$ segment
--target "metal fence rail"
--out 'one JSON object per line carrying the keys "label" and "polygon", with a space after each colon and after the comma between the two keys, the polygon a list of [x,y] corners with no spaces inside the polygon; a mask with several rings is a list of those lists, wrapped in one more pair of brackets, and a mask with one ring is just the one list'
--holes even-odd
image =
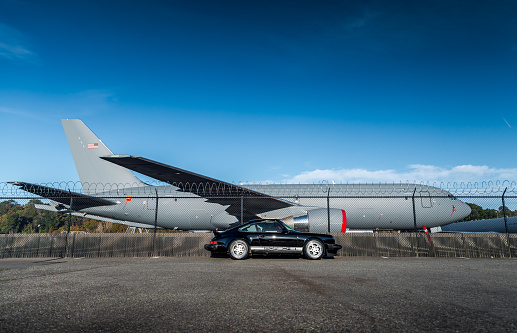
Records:
{"label": "metal fence rail", "polygon": [[[213,235],[209,233],[203,233],[150,234],[73,234],[8,234],[0,235],[0,258],[45,257],[139,257],[162,256],[187,257],[192,256],[210,256],[210,253],[203,248],[204,244],[208,243]],[[495,234],[438,234],[410,233],[355,233],[351,234],[333,234],[337,243],[344,247],[339,251],[339,256],[371,256],[400,257],[449,257],[494,258],[515,257],[517,252],[517,235]]]}

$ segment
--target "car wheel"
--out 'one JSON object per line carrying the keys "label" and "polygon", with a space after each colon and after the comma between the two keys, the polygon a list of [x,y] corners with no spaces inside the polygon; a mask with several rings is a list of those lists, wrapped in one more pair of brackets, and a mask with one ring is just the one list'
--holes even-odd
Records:
{"label": "car wheel", "polygon": [[248,257],[249,253],[249,247],[247,243],[243,240],[237,239],[239,240],[234,240],[230,243],[229,248],[229,254],[231,258],[236,260],[245,259]]}
{"label": "car wheel", "polygon": [[304,248],[304,253],[307,258],[313,260],[317,260],[323,257],[324,253],[324,248],[323,244],[320,240],[316,239],[310,239],[306,244]]}

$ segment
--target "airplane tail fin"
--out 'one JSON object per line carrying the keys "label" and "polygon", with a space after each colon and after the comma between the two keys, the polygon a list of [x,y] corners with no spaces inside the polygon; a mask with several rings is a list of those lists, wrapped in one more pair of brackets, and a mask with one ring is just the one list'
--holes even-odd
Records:
{"label": "airplane tail fin", "polygon": [[84,194],[92,194],[109,190],[118,187],[137,187],[145,185],[129,170],[125,168],[101,159],[100,156],[114,155],[106,146],[80,119],[61,119],[62,123],[83,188]]}

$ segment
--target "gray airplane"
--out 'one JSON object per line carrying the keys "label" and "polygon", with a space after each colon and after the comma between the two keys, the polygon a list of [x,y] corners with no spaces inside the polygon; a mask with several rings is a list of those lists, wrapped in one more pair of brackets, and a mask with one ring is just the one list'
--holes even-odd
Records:
{"label": "gray airplane", "polygon": [[[22,182],[11,182],[24,190],[52,200],[48,205],[38,205],[38,208],[54,211],[72,210],[77,215],[137,227],[188,230],[211,230],[224,229],[253,218],[279,218],[298,230],[314,232],[343,232],[354,229],[374,229],[411,230],[441,226],[461,220],[471,213],[470,207],[446,191],[435,187],[415,184],[345,184],[243,185],[235,185],[140,157],[127,155],[114,155],[98,137],[79,119],[63,119],[62,122],[84,192],[80,193]],[[138,179],[132,171],[151,177],[167,184],[163,186],[155,186],[147,184]]]}

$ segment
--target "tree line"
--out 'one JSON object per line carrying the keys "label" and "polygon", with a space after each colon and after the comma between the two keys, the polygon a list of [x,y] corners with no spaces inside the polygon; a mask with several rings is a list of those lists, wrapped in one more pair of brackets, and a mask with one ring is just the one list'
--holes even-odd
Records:
{"label": "tree line", "polygon": [[[37,209],[34,204],[43,204],[39,199],[31,199],[27,204],[21,205],[13,200],[9,200],[0,202],[0,232],[5,233],[59,233],[68,230],[69,215],[65,213],[60,213]],[[83,231],[91,233],[98,232],[125,232],[127,228],[125,225],[99,221],[82,217],[72,216],[70,228],[71,231]]]}
{"label": "tree line", "polygon": [[503,206],[501,206],[497,209],[484,209],[480,206],[472,203],[467,203],[471,208],[471,214],[459,222],[469,221],[482,220],[487,219],[500,218],[504,217],[505,212],[507,217],[513,216],[517,216],[517,210],[511,211],[507,206],[504,213],[503,210]]}

